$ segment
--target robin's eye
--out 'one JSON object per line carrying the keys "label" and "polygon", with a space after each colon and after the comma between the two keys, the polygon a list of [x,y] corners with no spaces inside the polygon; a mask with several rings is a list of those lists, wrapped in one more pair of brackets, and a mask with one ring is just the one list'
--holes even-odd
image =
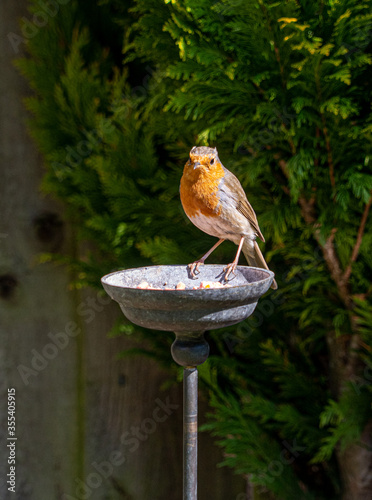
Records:
{"label": "robin's eye", "polygon": [[214,163],[214,159],[213,157],[210,161],[210,165],[213,165]]}

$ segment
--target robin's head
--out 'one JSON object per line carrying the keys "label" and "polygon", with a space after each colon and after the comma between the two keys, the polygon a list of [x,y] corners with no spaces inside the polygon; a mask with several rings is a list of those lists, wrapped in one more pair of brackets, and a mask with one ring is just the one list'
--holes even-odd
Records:
{"label": "robin's head", "polygon": [[216,206],[219,204],[219,197],[216,195],[219,185],[225,174],[225,170],[219,159],[217,149],[208,147],[193,147],[190,152],[189,158],[185,165],[180,184],[180,188],[181,200],[186,213],[191,218],[201,213],[214,217],[218,215],[220,209]]}
{"label": "robin's head", "polygon": [[212,170],[218,166],[220,167],[221,165],[218,155],[217,149],[208,147],[196,147],[196,146],[191,149],[188,164],[193,170],[200,169],[205,169]]}

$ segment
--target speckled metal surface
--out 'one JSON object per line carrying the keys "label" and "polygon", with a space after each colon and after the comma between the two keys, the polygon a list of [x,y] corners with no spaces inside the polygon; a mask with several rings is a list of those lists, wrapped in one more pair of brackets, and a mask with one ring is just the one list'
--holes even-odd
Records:
{"label": "speckled metal surface", "polygon": [[[274,277],[273,272],[262,269],[244,266],[238,266],[234,276],[227,282],[230,286],[212,289],[192,289],[203,281],[219,281],[224,284],[224,266],[218,265],[202,265],[196,279],[191,278],[188,266],[173,265],[175,266],[153,266],[124,270],[109,274],[102,278],[103,287],[112,299],[118,302],[125,316],[135,324],[152,329],[180,332],[199,332],[231,325],[242,321],[252,314],[260,297],[269,289]],[[151,286],[160,289],[138,289],[137,287],[142,281],[146,281]],[[181,281],[187,286],[185,290],[167,290],[163,288],[174,288]]]}

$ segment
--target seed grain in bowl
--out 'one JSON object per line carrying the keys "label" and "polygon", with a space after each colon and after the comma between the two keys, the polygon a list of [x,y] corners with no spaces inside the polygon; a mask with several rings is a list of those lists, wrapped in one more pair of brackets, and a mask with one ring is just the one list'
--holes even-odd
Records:
{"label": "seed grain in bowl", "polygon": [[[150,284],[146,281],[143,281],[135,288],[140,289],[165,290],[185,290],[186,286],[184,282],[180,282],[173,288],[169,287],[161,288],[155,287]],[[220,282],[216,281],[201,281],[199,285],[192,288],[193,289],[205,289],[222,288],[229,287],[229,284],[224,284]]]}

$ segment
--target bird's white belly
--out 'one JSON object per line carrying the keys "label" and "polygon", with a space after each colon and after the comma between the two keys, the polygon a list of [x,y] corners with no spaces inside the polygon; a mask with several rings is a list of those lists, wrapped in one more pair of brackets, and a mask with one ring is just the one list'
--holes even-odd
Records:
{"label": "bird's white belly", "polygon": [[254,234],[249,224],[244,229],[237,227],[230,222],[225,220],[221,217],[206,216],[200,212],[190,218],[191,222],[202,231],[212,236],[222,239],[226,239],[232,241],[236,244],[238,244],[242,235],[254,238]]}

